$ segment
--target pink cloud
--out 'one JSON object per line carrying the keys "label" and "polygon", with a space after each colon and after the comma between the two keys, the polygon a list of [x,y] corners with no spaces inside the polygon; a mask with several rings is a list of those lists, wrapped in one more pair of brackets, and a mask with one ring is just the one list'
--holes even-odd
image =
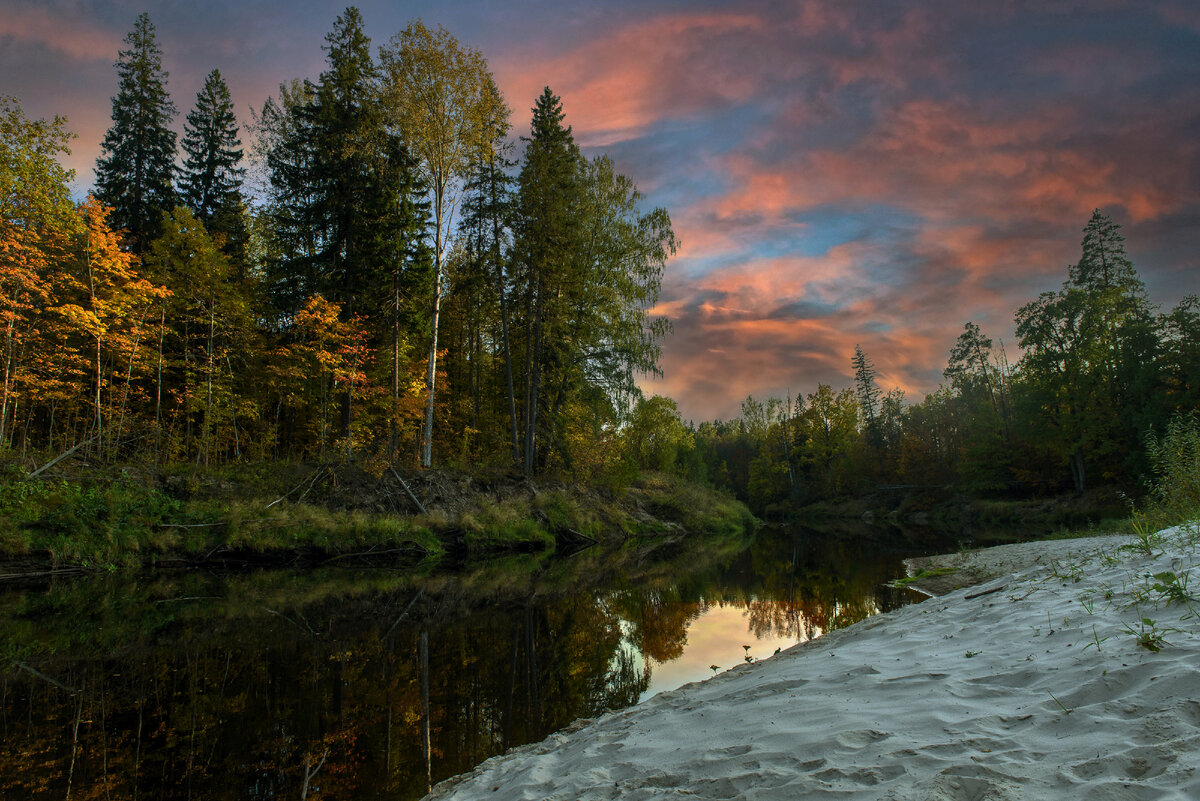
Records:
{"label": "pink cloud", "polygon": [[[908,210],[932,221],[946,221],[966,215],[1000,221],[1032,215],[1047,221],[1071,223],[1097,207],[1125,206],[1134,222],[1171,212],[1200,198],[1200,191],[1176,165],[1195,159],[1195,145],[1169,139],[1149,125],[1118,134],[1107,147],[1073,146],[1063,139],[1084,124],[1070,107],[1041,108],[1022,116],[1001,116],[990,120],[977,109],[954,103],[918,99],[901,103],[883,115],[871,132],[847,147],[794,153],[784,162],[766,161],[746,152],[730,154],[724,166],[734,188],[724,196],[707,202],[706,211],[721,219],[752,215],[781,221],[793,213],[825,204],[887,204]],[[1163,157],[1173,152],[1182,158]]]}
{"label": "pink cloud", "polygon": [[527,52],[499,58],[492,63],[499,81],[516,103],[515,125],[524,124],[523,104],[548,85],[563,98],[568,118],[582,144],[599,147],[637,134],[663,117],[678,117],[750,96],[756,87],[756,76],[733,63],[729,45],[739,39],[751,39],[763,30],[763,20],[747,13],[730,13],[670,14],[635,22],[573,47],[566,53],[530,59]]}
{"label": "pink cloud", "polygon": [[84,60],[98,60],[110,62],[114,60],[122,42],[122,36],[97,27],[92,21],[51,14],[47,9],[34,6],[9,6],[0,20],[0,36],[11,36],[18,41],[39,44],[72,58]]}

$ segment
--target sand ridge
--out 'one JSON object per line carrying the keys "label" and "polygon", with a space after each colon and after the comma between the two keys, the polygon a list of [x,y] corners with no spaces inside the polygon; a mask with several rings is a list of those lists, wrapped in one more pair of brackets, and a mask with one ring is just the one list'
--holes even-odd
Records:
{"label": "sand ridge", "polygon": [[[1155,575],[1193,576],[1200,595],[1200,530],[1194,527],[1168,530],[1148,554],[1132,549],[1129,537],[1063,541],[1050,562],[864,621],[752,665],[743,665],[596,720],[579,722],[539,743],[512,750],[434,788],[428,799],[781,799],[810,798],[987,801],[1045,799],[1197,799],[1200,794],[1200,624],[1188,609],[1200,601],[1169,601]],[[994,557],[1007,565],[1034,560],[1047,543],[1028,543]],[[1138,639],[1166,638],[1158,653],[1139,645]]]}

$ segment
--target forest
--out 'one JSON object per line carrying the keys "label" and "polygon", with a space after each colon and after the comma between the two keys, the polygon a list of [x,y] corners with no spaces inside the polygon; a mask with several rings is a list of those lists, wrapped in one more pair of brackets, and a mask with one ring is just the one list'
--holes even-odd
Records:
{"label": "forest", "polygon": [[[254,158],[243,149],[228,90],[218,70],[211,71],[185,122],[180,166],[171,123],[175,114],[149,16],[140,16],[117,63],[121,84],[97,169],[94,194],[72,203],[68,174],[56,160],[71,141],[65,120],[27,121],[16,99],[4,100],[3,386],[0,397],[0,443],[21,454],[81,449],[104,462],[151,458],[155,464],[211,465],[237,460],[363,460],[431,466],[512,465],[527,475],[557,470],[591,476],[620,461],[619,422],[638,392],[634,377],[655,370],[666,321],[647,318],[675,241],[665,210],[641,211],[641,194],[606,158],[583,158],[551,89],[537,97],[521,162],[512,161],[507,108],[480,53],[461,47],[448,32],[413,23],[373,54],[358,11],[349,7],[327,36],[327,69],[316,79],[288,83],[256,113]],[[251,165],[262,174],[259,196],[251,204],[246,186]]]}
{"label": "forest", "polygon": [[854,384],[786,398],[747,398],[734,421],[684,422],[673,399],[642,394],[638,378],[656,374],[670,320],[650,315],[676,242],[667,211],[652,208],[609,158],[583,156],[557,96],[548,88],[534,101],[528,136],[510,131],[510,113],[482,54],[416,20],[374,51],[357,8],[339,15],[325,41],[325,70],[314,79],[292,79],[257,109],[244,146],[228,88],[217,68],[209,73],[176,139],[174,106],[150,16],[140,15],[115,65],[120,80],[91,195],[76,203],[69,188],[74,176],[58,162],[73,138],[65,119],[27,120],[16,97],[0,99],[0,317],[3,321],[0,445],[22,462],[78,453],[100,464],[147,463],[158,469],[258,462],[355,462],[377,472],[388,466],[510,471],[620,487],[647,469],[730,490],[757,509],[891,489],[942,487],[980,496],[1027,497],[1104,488],[1137,496],[1167,441],[1198,440],[1194,411],[1200,408],[1200,299],[1190,294],[1168,312],[1156,307],[1126,253],[1118,224],[1098,209],[1086,223],[1080,256],[1059,290],[1043,293],[1016,311],[1014,358],[970,321],[948,355],[944,383],[915,403],[877,384],[875,363],[860,347],[848,356]]}

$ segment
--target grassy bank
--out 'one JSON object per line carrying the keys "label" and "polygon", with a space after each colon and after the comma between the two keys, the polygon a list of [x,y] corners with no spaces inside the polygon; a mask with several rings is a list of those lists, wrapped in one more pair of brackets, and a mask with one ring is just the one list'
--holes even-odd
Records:
{"label": "grassy bank", "polygon": [[170,564],[364,561],[435,563],[447,557],[533,551],[692,533],[738,533],[752,528],[754,520],[743,505],[723,495],[667,476],[647,474],[622,491],[511,476],[422,471],[403,476],[387,468],[376,474],[353,465],[256,465],[155,475],[134,466],[98,468],[78,465],[55,478],[26,480],[23,470],[10,465],[0,478],[0,560],[9,564],[0,574],[52,570],[112,570]]}

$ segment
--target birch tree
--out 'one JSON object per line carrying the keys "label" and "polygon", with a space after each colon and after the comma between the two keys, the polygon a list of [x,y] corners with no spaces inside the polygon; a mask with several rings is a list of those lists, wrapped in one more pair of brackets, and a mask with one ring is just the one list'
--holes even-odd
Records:
{"label": "birch tree", "polygon": [[422,437],[422,466],[431,467],[439,316],[444,274],[444,261],[457,202],[479,144],[504,105],[481,52],[461,45],[446,29],[431,30],[418,20],[393,37],[380,51],[385,103],[412,155],[416,159],[429,192],[434,225],[434,273],[425,416]]}

